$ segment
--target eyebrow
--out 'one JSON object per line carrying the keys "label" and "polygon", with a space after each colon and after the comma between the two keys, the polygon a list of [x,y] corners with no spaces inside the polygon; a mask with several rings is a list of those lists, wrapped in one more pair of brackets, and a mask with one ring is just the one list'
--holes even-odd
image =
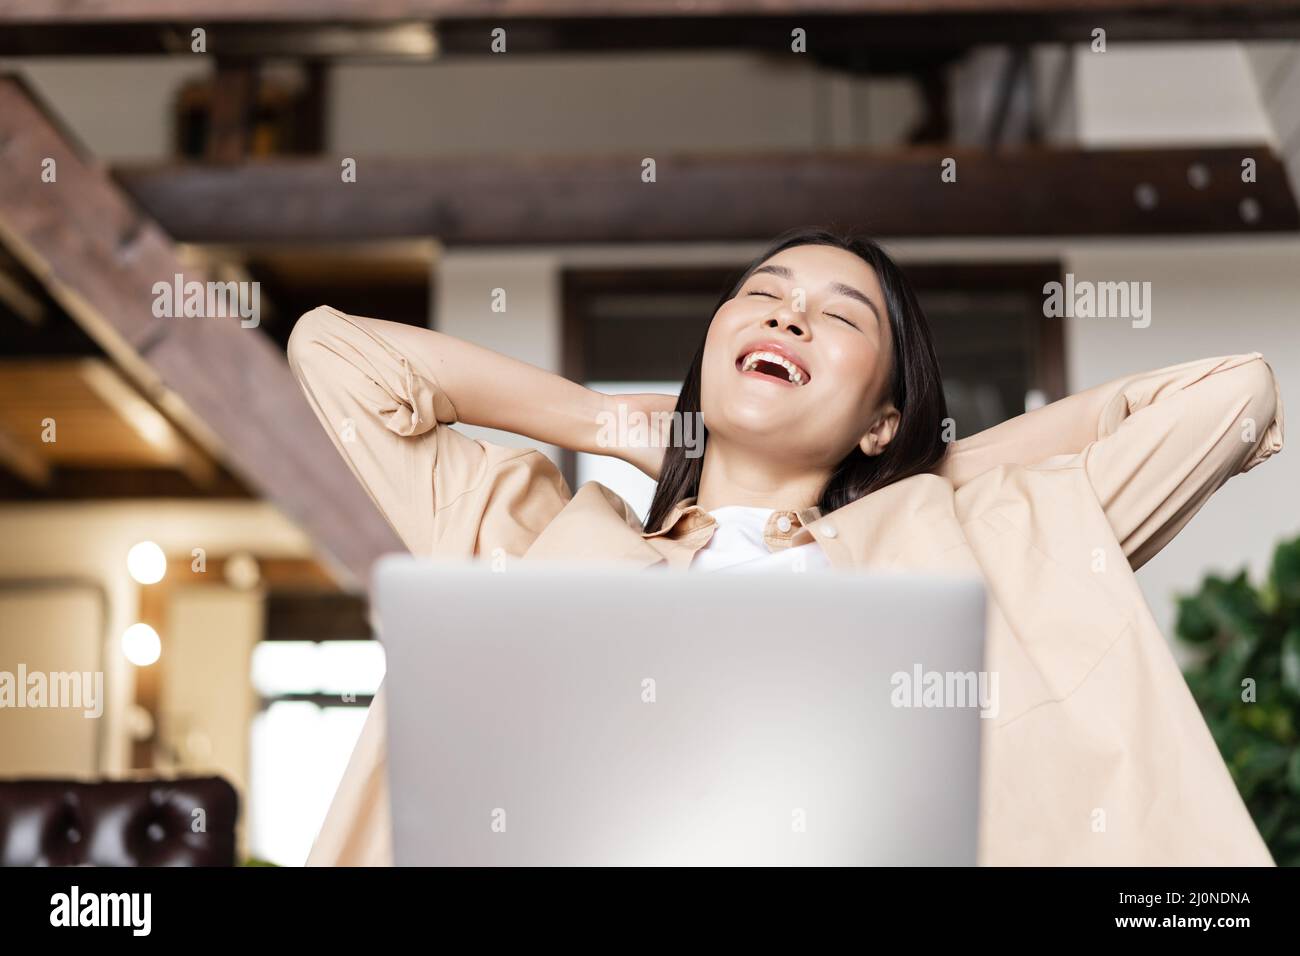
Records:
{"label": "eyebrow", "polygon": [[[851,286],[839,282],[835,282],[830,285],[833,292],[857,300],[870,308],[875,315],[878,322],[882,321],[881,313],[874,302],[862,292]],[[782,265],[768,264],[755,269],[751,276],[761,273],[769,273],[784,279],[793,279],[793,273],[791,269]]]}

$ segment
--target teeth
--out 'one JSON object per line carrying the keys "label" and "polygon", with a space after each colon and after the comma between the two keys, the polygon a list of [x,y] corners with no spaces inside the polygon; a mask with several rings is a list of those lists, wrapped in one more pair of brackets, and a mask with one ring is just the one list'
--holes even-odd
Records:
{"label": "teeth", "polygon": [[786,370],[790,381],[797,385],[803,385],[805,380],[803,374],[797,366],[775,353],[763,351],[757,351],[747,354],[742,364],[742,371],[754,370],[758,362],[763,361],[779,365]]}

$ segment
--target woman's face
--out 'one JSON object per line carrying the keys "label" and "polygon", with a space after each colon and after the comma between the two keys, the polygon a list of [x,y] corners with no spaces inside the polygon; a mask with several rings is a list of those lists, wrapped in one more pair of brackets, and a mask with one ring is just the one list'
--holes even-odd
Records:
{"label": "woman's face", "polygon": [[702,371],[701,411],[711,437],[748,447],[759,446],[791,465],[832,468],[855,446],[877,455],[892,436],[898,417],[886,394],[893,342],[884,297],[874,269],[851,252],[828,245],[803,245],[785,249],[765,261],[716,312],[707,334]]}

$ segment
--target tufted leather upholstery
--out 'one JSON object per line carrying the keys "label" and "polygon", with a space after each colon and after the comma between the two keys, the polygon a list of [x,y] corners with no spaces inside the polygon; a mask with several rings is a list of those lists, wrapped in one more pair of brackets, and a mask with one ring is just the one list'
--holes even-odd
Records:
{"label": "tufted leather upholstery", "polygon": [[94,782],[63,780],[0,780],[0,866],[55,866],[78,865],[107,866],[229,866],[235,863],[235,830],[239,800],[233,787],[220,777],[192,777],[163,780],[125,780]]}

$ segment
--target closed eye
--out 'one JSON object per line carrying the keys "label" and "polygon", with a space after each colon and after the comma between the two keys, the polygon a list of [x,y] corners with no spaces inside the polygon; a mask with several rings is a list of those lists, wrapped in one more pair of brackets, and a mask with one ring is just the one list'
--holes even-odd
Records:
{"label": "closed eye", "polygon": [[[860,331],[860,327],[856,323],[845,317],[837,314],[826,312],[825,314],[829,317],[837,319],[854,328]],[[763,296],[771,298],[778,298],[780,297],[765,290],[757,289],[748,291],[747,295],[752,295]]]}

